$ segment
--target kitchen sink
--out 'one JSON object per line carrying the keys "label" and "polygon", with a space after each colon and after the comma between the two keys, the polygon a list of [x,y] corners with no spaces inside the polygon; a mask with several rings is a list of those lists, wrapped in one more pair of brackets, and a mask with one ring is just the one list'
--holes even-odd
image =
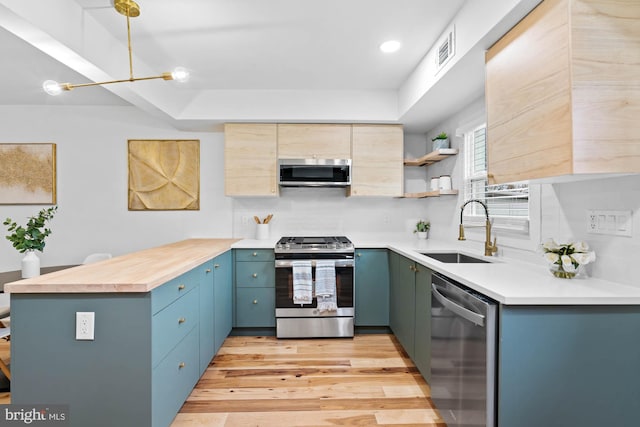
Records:
{"label": "kitchen sink", "polygon": [[434,259],[441,262],[446,263],[489,263],[489,261],[464,254],[456,252],[438,253],[422,252],[421,254]]}

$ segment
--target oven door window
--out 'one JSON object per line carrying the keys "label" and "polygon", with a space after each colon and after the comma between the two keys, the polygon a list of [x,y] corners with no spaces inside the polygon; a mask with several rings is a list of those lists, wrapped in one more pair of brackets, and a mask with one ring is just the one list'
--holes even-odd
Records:
{"label": "oven door window", "polygon": [[[293,273],[292,268],[276,268],[276,308],[317,308],[317,301],[315,295],[311,304],[293,304]],[[336,267],[336,285],[337,307],[342,307],[349,308],[353,307],[353,267]],[[315,268],[312,268],[312,274],[315,282]]]}

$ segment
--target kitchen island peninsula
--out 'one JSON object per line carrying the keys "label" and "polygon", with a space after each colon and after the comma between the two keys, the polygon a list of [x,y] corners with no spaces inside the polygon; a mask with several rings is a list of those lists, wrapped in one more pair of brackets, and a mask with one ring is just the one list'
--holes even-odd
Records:
{"label": "kitchen island peninsula", "polygon": [[[237,239],[190,239],[183,241],[7,284],[4,291],[11,293],[12,340],[11,349],[11,403],[24,405],[47,404],[68,405],[70,425],[75,427],[92,426],[168,426],[232,328],[232,264],[230,247]],[[94,313],[93,339],[78,339],[77,313]]]}

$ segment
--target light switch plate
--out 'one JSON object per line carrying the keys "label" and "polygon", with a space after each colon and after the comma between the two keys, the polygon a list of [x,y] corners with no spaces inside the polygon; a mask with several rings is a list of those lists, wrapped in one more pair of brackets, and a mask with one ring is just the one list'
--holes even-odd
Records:
{"label": "light switch plate", "polygon": [[587,210],[587,232],[593,234],[599,234],[632,237],[632,211],[630,210],[619,211],[609,210]]}

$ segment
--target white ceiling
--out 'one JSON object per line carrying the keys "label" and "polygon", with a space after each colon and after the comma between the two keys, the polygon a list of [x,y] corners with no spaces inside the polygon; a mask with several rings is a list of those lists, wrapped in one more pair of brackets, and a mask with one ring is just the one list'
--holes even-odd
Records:
{"label": "white ceiling", "polygon": [[[481,3],[508,3],[507,13],[491,31],[482,33],[471,55],[459,58],[461,65],[445,83],[452,91],[439,89],[421,94],[406,111],[401,111],[399,95],[416,73],[417,68],[446,28],[469,4],[480,0],[139,0],[141,16],[131,19],[134,77],[156,75],[182,65],[191,71],[191,79],[187,84],[159,81],[130,83],[77,89],[54,98],[43,93],[41,83],[47,79],[75,83],[127,78],[129,73],[126,43],[126,19],[115,11],[110,0],[0,0],[0,52],[5,60],[0,68],[1,105],[134,105],[181,128],[213,129],[225,121],[367,121],[400,122],[413,132],[425,132],[445,115],[480,96],[484,77],[482,51],[533,6],[534,0],[494,0]],[[382,54],[377,47],[388,38],[402,41],[402,49],[394,54]],[[437,112],[425,105],[433,96],[444,97]]]}

